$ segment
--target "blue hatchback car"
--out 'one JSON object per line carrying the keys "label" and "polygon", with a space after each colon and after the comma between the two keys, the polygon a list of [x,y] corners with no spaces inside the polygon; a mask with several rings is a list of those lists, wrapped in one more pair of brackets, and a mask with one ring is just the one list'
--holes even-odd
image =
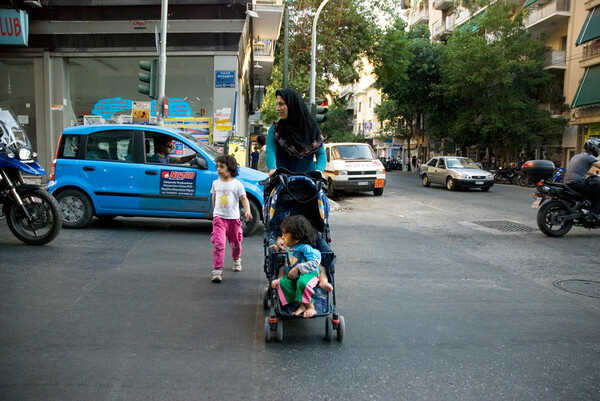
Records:
{"label": "blue hatchback car", "polygon": [[[60,136],[50,178],[46,188],[58,199],[63,217],[63,228],[81,228],[87,226],[94,216],[103,219],[109,219],[119,216],[137,216],[211,219],[213,210],[210,190],[213,181],[218,178],[215,159],[220,154],[189,133],[157,126],[128,124],[118,125],[87,125],[66,128]],[[245,187],[253,217],[252,221],[245,221],[242,210],[242,221],[245,235],[249,235],[256,230],[262,218],[263,188],[258,182],[268,177],[264,173],[241,166],[237,178]],[[161,156],[168,148],[172,149],[167,158]]]}

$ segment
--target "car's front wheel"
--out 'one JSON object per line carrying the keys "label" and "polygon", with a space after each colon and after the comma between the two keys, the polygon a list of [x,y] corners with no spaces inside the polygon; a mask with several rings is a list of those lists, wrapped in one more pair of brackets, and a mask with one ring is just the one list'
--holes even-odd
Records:
{"label": "car's front wheel", "polygon": [[66,228],[82,228],[88,225],[92,220],[94,211],[92,203],[87,195],[78,190],[70,189],[59,193],[56,197],[62,216],[62,225]]}
{"label": "car's front wheel", "polygon": [[425,174],[423,174],[422,179],[422,185],[426,187],[429,187],[431,183],[430,182],[428,176]]}
{"label": "car's front wheel", "polygon": [[448,177],[446,183],[446,188],[451,191],[457,190],[456,189],[456,184],[455,180],[451,177]]}
{"label": "car's front wheel", "polygon": [[245,217],[245,210],[243,206],[240,201],[240,216],[244,237],[249,236],[255,232],[261,220],[261,209],[259,205],[253,200],[249,199],[250,210],[252,215],[252,220],[248,221]]}

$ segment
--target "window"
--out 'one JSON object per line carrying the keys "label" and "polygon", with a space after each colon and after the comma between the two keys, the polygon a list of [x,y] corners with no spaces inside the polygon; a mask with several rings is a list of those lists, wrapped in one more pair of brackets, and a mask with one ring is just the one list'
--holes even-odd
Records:
{"label": "window", "polygon": [[435,158],[433,159],[426,164],[431,167],[435,167],[438,160],[439,159]]}
{"label": "window", "polygon": [[369,97],[368,100],[369,103],[368,104],[369,109],[373,108],[372,107],[372,97]]}
{"label": "window", "polygon": [[361,111],[362,102],[359,102],[358,107],[358,112],[362,112]]}
{"label": "window", "polygon": [[116,130],[114,131],[103,131],[96,133],[90,134],[87,139],[86,152],[85,159],[92,160],[132,161],[133,153],[133,136],[131,131],[126,131]]}
{"label": "window", "polygon": [[78,135],[63,135],[61,143],[58,150],[58,158],[79,158],[79,145],[81,137]]}

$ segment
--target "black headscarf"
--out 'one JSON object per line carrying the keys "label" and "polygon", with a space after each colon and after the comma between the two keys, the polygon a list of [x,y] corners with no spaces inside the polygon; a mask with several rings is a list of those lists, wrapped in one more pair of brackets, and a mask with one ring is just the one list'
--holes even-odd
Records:
{"label": "black headscarf", "polygon": [[282,97],[288,109],[288,117],[285,119],[280,119],[275,126],[275,139],[281,148],[285,150],[290,155],[300,159],[315,152],[322,144],[324,140],[318,125],[312,117],[308,108],[298,92],[292,89],[282,89],[276,91],[276,96],[278,95]]}

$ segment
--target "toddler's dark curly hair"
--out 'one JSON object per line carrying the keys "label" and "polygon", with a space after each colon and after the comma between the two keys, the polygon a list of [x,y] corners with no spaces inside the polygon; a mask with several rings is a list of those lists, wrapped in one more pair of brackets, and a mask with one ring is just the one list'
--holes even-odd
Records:
{"label": "toddler's dark curly hair", "polygon": [[225,165],[229,171],[232,177],[236,177],[238,174],[238,164],[235,158],[231,155],[223,155],[216,158],[216,162]]}
{"label": "toddler's dark curly hair", "polygon": [[280,227],[281,231],[284,232],[289,233],[292,238],[299,243],[304,244],[308,244],[314,247],[317,242],[317,232],[307,218],[302,215],[293,215],[286,218],[281,222]]}

